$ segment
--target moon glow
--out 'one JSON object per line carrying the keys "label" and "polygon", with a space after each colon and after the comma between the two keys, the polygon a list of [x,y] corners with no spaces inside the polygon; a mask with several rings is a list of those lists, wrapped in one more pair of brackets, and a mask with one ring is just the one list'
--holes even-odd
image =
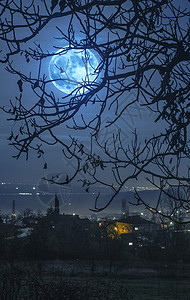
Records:
{"label": "moon glow", "polygon": [[65,93],[69,94],[77,88],[82,88],[78,90],[81,93],[85,92],[88,89],[85,89],[84,85],[89,85],[97,79],[98,74],[97,69],[98,65],[98,61],[94,54],[89,50],[81,50],[69,49],[68,51],[64,49],[60,49],[52,58],[49,64],[49,76],[56,88]]}

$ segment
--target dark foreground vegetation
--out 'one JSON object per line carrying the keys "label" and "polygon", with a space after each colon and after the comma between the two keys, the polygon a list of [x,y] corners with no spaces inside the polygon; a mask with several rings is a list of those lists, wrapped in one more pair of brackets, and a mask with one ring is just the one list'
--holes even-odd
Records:
{"label": "dark foreground vegetation", "polygon": [[[104,266],[104,270],[100,273],[97,272],[91,273],[91,262],[80,261],[80,266],[84,268],[88,266],[89,270],[84,273],[81,269],[76,270],[76,262],[64,262],[58,261],[45,262],[26,263],[22,262],[12,263],[11,264],[1,263],[0,268],[0,299],[5,300],[52,300],[50,299],[59,300],[66,299],[70,300],[105,299],[109,300],[113,299],[124,300],[133,299],[150,300],[148,299],[171,300],[190,299],[190,288],[189,284],[190,274],[190,266],[186,267],[182,277],[182,273],[177,274],[177,265],[173,266],[169,266],[167,270],[160,266],[159,270],[153,269],[137,268],[133,270],[125,270],[125,273],[118,273],[108,274],[105,262],[103,264],[99,262],[97,266]],[[175,267],[173,270],[173,276],[171,270]],[[72,267],[69,270],[68,266]]]}
{"label": "dark foreground vegetation", "polygon": [[128,299],[128,289],[122,284],[113,285],[111,280],[87,280],[84,278],[64,277],[62,272],[43,272],[39,268],[38,271],[33,268],[29,268],[29,266],[13,265],[7,265],[1,268],[1,278],[0,291],[1,299],[10,299],[14,300],[21,299],[29,299],[33,300],[44,299],[50,300],[51,299],[72,299],[79,299],[83,300],[88,299],[114,299],[117,295],[117,299]]}
{"label": "dark foreground vegetation", "polygon": [[[38,300],[87,299],[108,300],[112,299],[133,300],[176,300],[190,300],[190,236],[188,227],[179,226],[170,222],[167,227],[159,226],[152,222],[145,222],[134,228],[124,221],[129,219],[113,221],[92,222],[87,219],[81,219],[76,216],[62,215],[56,216],[51,214],[37,218],[24,217],[20,223],[16,219],[0,225],[0,300]],[[120,234],[121,227],[126,225],[124,234]]]}

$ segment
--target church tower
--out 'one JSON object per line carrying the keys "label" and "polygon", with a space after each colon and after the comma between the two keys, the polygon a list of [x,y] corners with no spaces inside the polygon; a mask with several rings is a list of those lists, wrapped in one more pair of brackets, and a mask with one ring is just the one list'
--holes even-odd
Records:
{"label": "church tower", "polygon": [[60,213],[59,202],[57,195],[56,193],[55,195],[55,202],[54,215],[58,217]]}

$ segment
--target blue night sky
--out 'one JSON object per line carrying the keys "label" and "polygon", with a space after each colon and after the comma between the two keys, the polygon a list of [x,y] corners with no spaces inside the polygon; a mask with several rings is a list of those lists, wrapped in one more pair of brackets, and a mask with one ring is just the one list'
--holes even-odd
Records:
{"label": "blue night sky", "polygon": [[[0,182],[27,182],[36,183],[45,173],[56,172],[54,171],[61,172],[67,168],[65,164],[64,158],[61,154],[59,149],[55,147],[53,148],[45,147],[48,164],[48,169],[46,172],[43,168],[43,161],[37,158],[36,154],[31,152],[28,162],[25,160],[24,156],[17,160],[11,157],[15,154],[15,150],[7,144],[10,142],[7,139],[9,136],[12,124],[6,120],[7,116],[0,110],[0,141],[1,145],[0,150]],[[132,136],[131,132],[134,131],[135,127],[137,128],[139,135],[142,139],[149,137],[152,132],[158,133],[162,126],[160,123],[158,127],[153,121],[155,116],[150,112],[136,104],[134,104],[129,111],[129,113],[124,113],[121,118],[120,123],[116,125],[116,129],[125,127],[123,138],[130,140]],[[18,78],[8,73],[5,69],[5,65],[1,64],[0,67],[0,78],[1,106],[6,105],[11,98],[14,102],[15,95],[18,95],[18,89],[17,82]],[[57,47],[61,47],[61,41],[52,39],[56,34],[55,24],[51,23],[37,36],[34,41],[28,43],[27,47],[31,46],[32,42],[40,42],[43,47],[51,52],[55,43]],[[88,139],[88,135],[84,133],[69,132],[61,127],[57,129],[57,134],[66,137],[70,134],[79,135],[82,140]],[[83,109],[83,113],[87,119],[92,117],[96,112],[93,106],[88,106]],[[25,92],[25,101],[34,101],[32,92],[28,88]],[[113,134],[114,128],[110,131],[104,127],[102,131],[102,140],[103,138]],[[102,120],[102,124],[106,124],[107,120],[112,120],[112,115],[108,110],[105,114],[105,119]],[[29,66],[21,66],[21,59],[18,55],[15,59],[15,63],[21,70]],[[44,73],[48,74],[48,67],[50,59],[49,57],[44,63],[43,68]],[[33,73],[37,72],[37,65],[34,63],[30,68]],[[179,4],[187,5],[188,1],[184,1],[176,0]],[[61,96],[61,92],[52,87],[52,90],[60,96]],[[131,92],[126,97],[135,97],[135,93]],[[125,95],[123,96],[123,101],[125,101]],[[1,49],[5,49],[3,44]],[[0,55],[4,55],[2,51]],[[57,27],[60,24],[56,24]]]}

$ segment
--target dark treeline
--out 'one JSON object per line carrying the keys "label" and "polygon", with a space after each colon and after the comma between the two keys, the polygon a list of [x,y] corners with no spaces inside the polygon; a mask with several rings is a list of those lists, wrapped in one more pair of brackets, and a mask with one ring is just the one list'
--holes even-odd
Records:
{"label": "dark treeline", "polygon": [[[27,217],[23,218],[23,225],[22,227],[13,223],[0,224],[0,256],[2,260],[10,261],[17,260],[25,260],[78,259],[99,260],[122,261],[128,264],[135,259],[157,262],[190,262],[190,238],[188,230],[176,230],[177,227],[170,229],[161,229],[151,232],[133,232],[126,234],[116,234],[113,237],[112,228],[109,221],[105,221],[104,223],[92,222],[87,219],[81,219],[77,216],[56,216],[51,214],[48,216],[44,216],[33,218]],[[29,233],[25,234],[28,229]]]}

